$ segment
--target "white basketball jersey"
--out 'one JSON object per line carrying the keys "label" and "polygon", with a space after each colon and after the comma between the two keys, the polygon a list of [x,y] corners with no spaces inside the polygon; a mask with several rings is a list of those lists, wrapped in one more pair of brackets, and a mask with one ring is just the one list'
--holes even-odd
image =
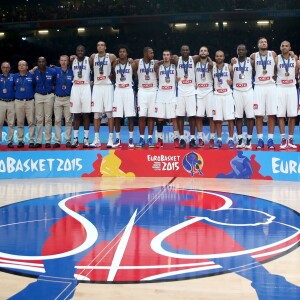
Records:
{"label": "white basketball jersey", "polygon": [[[276,80],[277,85],[288,86],[293,86],[296,84],[295,75],[296,62],[295,58],[284,59],[284,62],[282,55],[278,55],[277,72],[277,82]],[[286,70],[286,67],[288,67],[288,70]]]}
{"label": "white basketball jersey", "polygon": [[[156,73],[154,69],[154,60],[151,60],[150,63],[146,64],[143,59],[139,59],[138,71],[138,75],[139,89],[142,89],[146,91],[157,91],[157,77]],[[147,71],[149,76],[147,80],[147,78]]]}
{"label": "white basketball jersey", "polygon": [[[163,103],[172,103],[174,100],[176,96],[176,68],[174,64],[170,64],[170,66],[165,69],[163,65],[160,65],[159,70],[159,86],[158,90],[157,101]],[[168,83],[168,79],[166,79],[166,70],[169,71],[169,81]]]}
{"label": "white basketball jersey", "polygon": [[[230,74],[229,67],[227,63],[224,63],[222,69],[218,69],[216,64],[213,68],[214,88],[214,94],[221,95],[227,95],[232,94],[232,91],[228,83],[227,84],[227,80],[231,80]],[[218,81],[218,78],[217,74],[220,74],[219,79]]]}
{"label": "white basketball jersey", "polygon": [[205,64],[201,64],[199,61],[196,65],[196,70],[195,68],[196,76],[196,85],[197,87],[196,92],[200,97],[204,97],[208,94],[213,91],[213,80],[212,75],[208,66],[209,64],[207,61]]}
{"label": "white basketball jersey", "polygon": [[[233,66],[233,89],[235,90],[242,91],[246,91],[252,88],[252,68],[251,64],[250,59],[248,56],[243,62],[239,62],[237,61]],[[244,69],[244,72],[241,71]]]}
{"label": "white basketball jersey", "polygon": [[[120,64],[120,63],[115,66],[116,82],[116,88],[132,88],[132,81],[133,73],[131,64],[128,61],[127,64]],[[124,74],[123,75],[123,76],[120,75]],[[123,77],[123,81],[122,79]]]}
{"label": "white basketball jersey", "polygon": [[[255,78],[255,84],[267,84],[274,83],[274,81],[272,77],[274,76],[274,68],[275,62],[273,56],[272,51],[268,51],[266,56],[262,56],[262,61],[258,51],[255,54],[255,69],[256,73]],[[263,72],[263,63],[267,64],[266,65],[266,69],[267,73],[265,75]]]}
{"label": "white basketball jersey", "polygon": [[[90,73],[91,71],[89,61],[89,57],[85,56],[83,60],[84,61],[79,62],[77,58],[75,58],[72,64],[72,68],[74,76],[73,83],[74,84],[89,84],[90,82]],[[80,72],[81,69],[82,75],[81,77],[78,76]]]}
{"label": "white basketball jersey", "polygon": [[[107,53],[102,57],[97,53],[94,58],[94,63],[93,67],[94,71],[94,85],[111,85],[112,83],[109,77],[111,73],[111,63],[109,53]],[[103,68],[101,73],[100,71],[100,68],[102,64]]]}
{"label": "white basketball jersey", "polygon": [[184,65],[183,61],[182,56],[180,56],[178,61],[177,70],[177,75],[180,79],[178,83],[178,96],[188,96],[195,95],[196,91],[195,90],[195,68],[193,59],[190,55],[188,60],[189,61],[184,64],[188,64],[187,70],[188,70],[187,78],[185,78]]}

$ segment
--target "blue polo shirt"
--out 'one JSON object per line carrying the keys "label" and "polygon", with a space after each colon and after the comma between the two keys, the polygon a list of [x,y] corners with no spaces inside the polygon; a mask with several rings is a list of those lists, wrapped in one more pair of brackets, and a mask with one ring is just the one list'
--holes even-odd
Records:
{"label": "blue polo shirt", "polygon": [[36,83],[35,92],[42,94],[48,94],[53,92],[54,90],[56,76],[56,72],[54,69],[47,67],[45,72],[41,72],[38,68],[34,71],[34,75]]}
{"label": "blue polo shirt", "polygon": [[29,72],[27,72],[26,75],[22,76],[18,73],[14,74],[15,95],[15,99],[33,99],[34,97],[35,79],[33,75]]}
{"label": "blue polo shirt", "polygon": [[[55,70],[57,74],[56,77],[56,83],[55,94],[60,97],[62,97],[69,96],[71,93],[71,89],[74,76],[73,77],[73,72],[71,68],[69,68],[65,71],[63,71],[61,67],[55,67]],[[65,86],[65,90],[64,88]]]}
{"label": "blue polo shirt", "polygon": [[8,76],[4,76],[3,74],[0,74],[0,99],[13,99],[15,98],[14,85],[14,81],[13,74],[9,73]]}

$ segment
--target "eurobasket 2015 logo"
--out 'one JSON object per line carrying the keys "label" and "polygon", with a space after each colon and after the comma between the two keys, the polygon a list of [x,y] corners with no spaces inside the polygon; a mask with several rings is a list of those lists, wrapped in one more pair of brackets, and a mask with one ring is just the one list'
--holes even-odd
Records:
{"label": "eurobasket 2015 logo", "polygon": [[202,171],[201,171],[204,165],[204,161],[201,155],[195,152],[190,152],[183,156],[182,164],[185,171],[191,174],[191,176],[194,176],[196,174],[203,175]]}
{"label": "eurobasket 2015 logo", "polygon": [[[179,280],[221,274],[225,272],[233,272],[249,280],[259,299],[281,300],[286,299],[300,299],[300,287],[288,282],[281,274],[271,274],[264,268],[263,263],[276,258],[298,247],[300,236],[300,218],[298,213],[287,207],[259,198],[237,194],[211,191],[178,189],[171,186],[162,187],[100,191],[91,191],[75,194],[66,194],[33,199],[6,206],[0,208],[0,228],[0,270],[26,276],[36,277],[35,281],[8,299],[39,299],[48,300],[73,298],[77,283],[92,282],[109,282],[113,283]],[[195,159],[189,157],[189,163]]]}

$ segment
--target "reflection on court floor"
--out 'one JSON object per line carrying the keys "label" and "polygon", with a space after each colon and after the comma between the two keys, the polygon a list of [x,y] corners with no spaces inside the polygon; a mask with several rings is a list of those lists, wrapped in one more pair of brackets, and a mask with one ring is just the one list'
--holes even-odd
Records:
{"label": "reflection on court floor", "polygon": [[[96,178],[91,179],[57,180],[38,180],[34,183],[19,179],[17,185],[8,179],[1,187],[0,253],[0,270],[16,275],[1,273],[0,277],[7,281],[9,286],[19,280],[19,285],[5,292],[4,297],[11,299],[98,299],[93,290],[101,290],[107,294],[106,300],[118,295],[119,299],[140,299],[141,286],[132,283],[151,283],[153,295],[158,288],[165,292],[160,299],[172,298],[172,292],[167,292],[170,285],[178,289],[184,281],[186,286],[177,292],[177,299],[185,299],[185,295],[191,299],[214,299],[215,291],[209,288],[225,278],[235,277],[227,286],[233,285],[240,294],[224,289],[222,299],[235,299],[242,294],[245,299],[300,299],[300,279],[298,273],[291,264],[300,266],[299,250],[300,230],[299,202],[297,201],[300,191],[296,184],[290,183],[290,191],[286,191],[284,199],[283,183],[235,180],[207,179],[159,178],[160,183],[154,178],[133,178],[113,179]],[[284,274],[281,269],[268,268],[277,264],[284,265],[288,275]],[[120,293],[124,283],[131,283],[127,291]],[[289,257],[295,253],[299,259],[291,262]],[[135,296],[130,298],[127,294],[129,290],[135,291]],[[208,282],[206,288],[207,298],[201,283]],[[193,287],[197,281],[200,296]],[[242,291],[240,282],[248,286]],[[106,283],[119,283],[111,287]]]}

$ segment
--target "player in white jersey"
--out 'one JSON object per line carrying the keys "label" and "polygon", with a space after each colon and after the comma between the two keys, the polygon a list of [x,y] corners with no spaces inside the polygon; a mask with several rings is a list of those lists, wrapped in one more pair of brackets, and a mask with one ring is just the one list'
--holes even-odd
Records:
{"label": "player in white jersey", "polygon": [[190,132],[190,140],[189,144],[190,148],[197,148],[195,137],[196,109],[196,105],[195,72],[195,65],[199,60],[199,55],[190,56],[190,48],[186,45],[182,45],[180,52],[181,56],[172,56],[177,66],[177,79],[178,85],[177,106],[176,110],[177,120],[180,136],[180,148],[186,148],[186,142],[184,138],[184,121],[186,115],[189,118]]}
{"label": "player in white jersey", "polygon": [[234,101],[231,88],[232,82],[231,78],[232,66],[224,62],[225,58],[224,51],[218,50],[215,55],[215,61],[216,63],[213,68],[212,71],[214,82],[214,99],[213,118],[215,122],[216,129],[218,138],[214,146],[215,149],[218,149],[222,147],[222,122],[227,120],[228,124],[228,133],[229,137],[228,141],[228,145],[230,149],[234,148],[233,136],[234,128]]}
{"label": "player in white jersey", "polygon": [[158,61],[153,59],[154,55],[153,49],[149,47],[145,47],[143,51],[143,58],[134,60],[132,67],[135,75],[138,79],[138,103],[139,125],[140,137],[139,141],[136,145],[137,148],[142,148],[145,144],[145,136],[146,118],[148,118],[148,138],[147,143],[149,148],[155,147],[152,137],[154,128],[155,108],[155,104],[157,92],[157,78],[156,71],[158,67]]}
{"label": "player in white jersey", "polygon": [[[235,108],[236,126],[238,138],[238,143],[236,147],[238,149],[246,148],[247,149],[252,149],[251,141],[254,123],[253,96],[252,78],[253,72],[252,66],[249,57],[247,57],[247,50],[245,44],[240,44],[237,48],[238,57],[232,60],[233,95],[235,103]],[[242,133],[242,127],[244,112],[247,119],[247,135],[246,144],[244,143]]]}
{"label": "player in white jersey", "polygon": [[171,60],[171,54],[169,50],[163,50],[163,61],[157,70],[157,76],[159,80],[159,84],[155,108],[157,120],[157,133],[158,141],[155,146],[158,148],[163,147],[163,121],[166,119],[171,119],[173,123],[174,135],[174,143],[175,147],[179,147],[179,134],[176,117],[176,66],[170,62]]}
{"label": "player in white jersey", "polygon": [[74,76],[73,85],[71,90],[70,101],[70,112],[73,113],[74,118],[73,127],[74,128],[73,135],[74,135],[73,142],[70,148],[76,148],[79,146],[78,137],[78,132],[80,124],[80,118],[81,114],[83,115],[84,131],[84,136],[83,147],[88,149],[89,145],[88,138],[89,132],[90,120],[89,115],[91,111],[91,88],[90,84],[91,62],[89,57],[85,56],[85,46],[79,45],[76,50],[76,56],[72,55],[70,59]]}
{"label": "player in white jersey", "polygon": [[196,123],[198,134],[198,147],[204,147],[203,126],[203,117],[206,115],[208,117],[210,126],[210,134],[209,147],[213,149],[214,143],[215,133],[215,129],[212,112],[213,98],[213,80],[211,71],[213,67],[213,62],[209,56],[208,48],[206,46],[202,46],[199,51],[200,60],[197,62],[195,72],[196,80],[197,108]]}
{"label": "player in white jersey", "polygon": [[[277,115],[278,119],[278,124],[281,136],[281,140],[280,149],[284,149],[288,148],[297,149],[297,145],[294,144],[294,139],[293,139],[296,117],[298,113],[298,102],[295,77],[296,79],[298,72],[300,63],[295,56],[290,54],[291,48],[290,42],[286,41],[282,41],[280,48],[282,53],[277,57],[277,81],[276,79],[278,98],[278,111]],[[285,130],[285,117],[288,117],[288,139],[286,139]]]}
{"label": "player in white jersey", "polygon": [[120,130],[121,118],[126,117],[129,121],[128,128],[129,126],[129,133],[128,148],[130,149],[134,148],[133,136],[134,126],[134,118],[136,114],[134,93],[132,85],[133,83],[133,72],[131,64],[128,58],[128,50],[126,46],[119,46],[119,57],[113,66],[113,73],[116,81],[115,86],[113,108],[113,116],[115,124],[116,138],[113,148],[122,147],[120,136]]}
{"label": "player in white jersey", "polygon": [[109,135],[107,146],[107,148],[112,148],[113,144],[113,135],[114,123],[112,115],[112,111],[113,99],[114,88],[111,79],[111,68],[112,64],[116,61],[116,56],[110,53],[106,53],[106,43],[100,40],[97,44],[97,48],[98,54],[91,54],[91,59],[93,66],[94,77],[92,97],[92,112],[94,112],[94,127],[95,135],[94,140],[90,147],[99,147],[101,146],[99,134],[101,122],[101,118],[102,114],[106,114],[108,119]]}
{"label": "player in white jersey", "polygon": [[259,51],[255,53],[252,53],[250,57],[252,66],[255,70],[254,105],[254,113],[256,117],[256,126],[258,138],[257,149],[261,149],[264,148],[264,143],[262,130],[263,128],[263,118],[266,114],[268,118],[268,140],[267,145],[268,149],[274,149],[274,142],[273,142],[275,123],[275,119],[277,112],[277,93],[274,78],[276,66],[276,52],[268,50],[268,43],[266,38],[262,37],[258,40],[258,47]]}

